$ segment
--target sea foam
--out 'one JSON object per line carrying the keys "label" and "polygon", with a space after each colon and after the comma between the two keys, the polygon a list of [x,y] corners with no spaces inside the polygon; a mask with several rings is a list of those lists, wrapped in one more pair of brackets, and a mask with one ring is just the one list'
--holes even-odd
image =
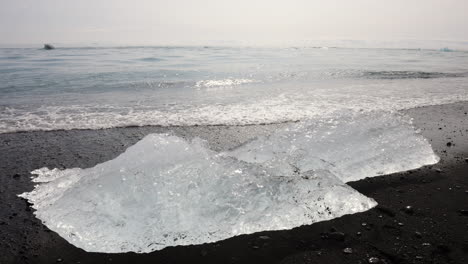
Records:
{"label": "sea foam", "polygon": [[[468,95],[464,86],[453,85],[452,89],[457,89],[460,93],[448,94],[437,92],[426,93],[422,96],[420,91],[410,94],[414,87],[395,84],[385,85],[376,84],[372,85],[351,85],[338,89],[318,89],[306,92],[284,93],[264,99],[252,98],[247,101],[196,105],[191,105],[177,102],[160,106],[146,105],[116,105],[108,104],[96,105],[92,104],[59,106],[53,105],[42,106],[35,110],[12,107],[0,108],[0,133],[42,130],[100,129],[117,127],[138,126],[183,126],[238,125],[270,124],[305,120],[318,117],[325,118],[333,118],[337,112],[349,111],[350,112],[394,111],[429,105],[444,104],[468,100]],[[370,86],[374,91],[368,92]],[[358,96],[353,93],[362,94]]]}

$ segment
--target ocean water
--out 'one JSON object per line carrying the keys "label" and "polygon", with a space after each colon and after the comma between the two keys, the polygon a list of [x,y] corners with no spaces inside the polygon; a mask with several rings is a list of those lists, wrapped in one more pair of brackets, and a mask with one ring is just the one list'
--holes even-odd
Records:
{"label": "ocean water", "polygon": [[433,50],[407,49],[372,49],[292,47],[288,48],[182,47],[125,47],[103,48],[84,47],[80,48],[59,48],[49,51],[37,48],[0,48],[0,133],[20,131],[70,129],[95,129],[115,127],[154,125],[169,126],[263,124],[302,120],[318,116],[333,116],[336,112],[377,110],[392,111],[419,106],[468,100],[468,52],[447,49]]}

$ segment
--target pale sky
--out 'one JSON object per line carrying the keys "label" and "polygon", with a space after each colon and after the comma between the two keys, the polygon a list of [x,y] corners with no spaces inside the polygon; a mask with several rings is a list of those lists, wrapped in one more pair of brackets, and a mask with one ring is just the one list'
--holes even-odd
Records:
{"label": "pale sky", "polygon": [[70,44],[165,45],[220,44],[224,43],[257,44],[262,45],[301,42],[313,40],[353,39],[358,40],[399,40],[406,39],[429,40],[449,40],[468,41],[468,0],[289,0],[285,1],[273,0],[0,0],[0,45],[53,43]]}

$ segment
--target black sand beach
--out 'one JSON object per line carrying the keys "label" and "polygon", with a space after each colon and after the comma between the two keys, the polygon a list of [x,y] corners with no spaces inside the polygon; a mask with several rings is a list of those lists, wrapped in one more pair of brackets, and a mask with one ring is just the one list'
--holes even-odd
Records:
{"label": "black sand beach", "polygon": [[33,184],[30,180],[30,171],[43,167],[55,168],[90,167],[115,157],[149,133],[171,132],[186,138],[200,137],[208,140],[212,149],[218,150],[229,149],[258,135],[267,133],[282,125],[231,127],[216,126],[210,127],[176,127],[172,128],[150,127],[119,128],[100,130],[81,130],[0,134],[0,263],[216,263],[468,263],[468,102],[454,104],[416,108],[404,112],[414,118],[414,124],[431,143],[435,151],[441,158],[440,164],[419,169],[350,183],[355,189],[377,201],[379,205],[372,210],[286,231],[265,232],[240,236],[215,243],[182,247],[173,247],[147,254],[126,253],[122,254],[89,253],[75,247],[47,228],[35,216],[26,201],[16,195],[33,189]]}

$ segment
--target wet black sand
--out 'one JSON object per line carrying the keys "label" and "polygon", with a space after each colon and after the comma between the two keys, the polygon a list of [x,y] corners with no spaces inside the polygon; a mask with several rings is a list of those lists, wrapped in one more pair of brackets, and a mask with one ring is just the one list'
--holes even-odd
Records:
{"label": "wet black sand", "polygon": [[[168,131],[187,138],[198,136],[207,139],[213,149],[219,150],[231,148],[258,135],[268,133],[280,125],[271,126],[162,128],[156,127],[106,129],[0,134],[0,263],[216,263],[370,263],[452,263],[468,263],[468,102],[447,105],[424,107],[405,111],[414,118],[415,125],[428,138],[441,159],[439,164],[412,171],[358,181],[350,184],[359,191],[377,201],[380,206],[369,211],[286,231],[265,232],[240,236],[216,243],[183,247],[173,247],[148,254],[113,254],[89,253],[73,246],[41,224],[34,216],[25,200],[18,198],[17,194],[31,190],[33,186],[29,179],[31,170],[45,166],[62,168],[89,167],[113,158],[147,134]],[[343,253],[344,248],[351,248],[352,254]]]}

